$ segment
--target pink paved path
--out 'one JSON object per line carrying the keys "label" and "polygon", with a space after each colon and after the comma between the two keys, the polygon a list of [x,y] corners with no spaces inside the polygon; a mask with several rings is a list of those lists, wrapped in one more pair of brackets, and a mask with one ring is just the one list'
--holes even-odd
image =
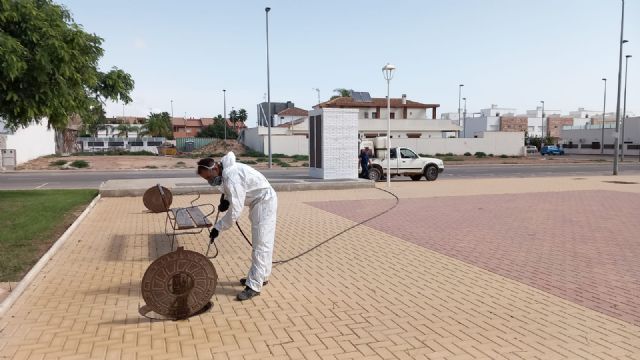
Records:
{"label": "pink paved path", "polygon": [[[570,192],[446,197],[415,199],[402,199],[399,206],[386,215],[369,222],[368,226],[435,251],[542,290],[592,309],[639,326],[640,324],[640,194],[605,191],[574,191]],[[378,213],[393,204],[394,200],[348,201],[315,202],[311,205],[355,221],[363,220]]]}

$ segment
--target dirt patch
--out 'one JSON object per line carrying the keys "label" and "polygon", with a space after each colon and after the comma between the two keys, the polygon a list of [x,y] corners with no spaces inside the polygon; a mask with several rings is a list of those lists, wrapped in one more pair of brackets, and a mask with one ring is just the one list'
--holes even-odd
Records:
{"label": "dirt patch", "polygon": [[213,142],[193,151],[192,154],[199,154],[207,156],[212,154],[216,155],[225,154],[230,151],[234,152],[237,155],[243,155],[248,149],[242,144],[235,140],[220,140]]}

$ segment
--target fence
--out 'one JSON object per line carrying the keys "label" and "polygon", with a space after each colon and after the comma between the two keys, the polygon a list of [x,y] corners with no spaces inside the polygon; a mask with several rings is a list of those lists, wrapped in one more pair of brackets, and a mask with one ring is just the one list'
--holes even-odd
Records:
{"label": "fence", "polygon": [[220,139],[210,138],[193,137],[189,138],[176,138],[176,146],[178,150],[184,152],[188,152],[205,146],[211,143],[219,140]]}

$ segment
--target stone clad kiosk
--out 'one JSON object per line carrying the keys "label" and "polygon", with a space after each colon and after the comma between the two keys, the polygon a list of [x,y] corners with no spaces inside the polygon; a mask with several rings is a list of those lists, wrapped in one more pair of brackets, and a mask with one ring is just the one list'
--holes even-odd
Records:
{"label": "stone clad kiosk", "polygon": [[358,109],[328,108],[321,108],[310,111],[309,116],[309,176],[324,179],[358,179]]}

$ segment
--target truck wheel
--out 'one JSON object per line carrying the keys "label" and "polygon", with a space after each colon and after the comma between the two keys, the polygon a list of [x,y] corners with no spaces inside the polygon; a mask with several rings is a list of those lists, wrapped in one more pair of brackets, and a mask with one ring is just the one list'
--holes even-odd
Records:
{"label": "truck wheel", "polygon": [[371,168],[369,171],[369,179],[377,182],[378,180],[379,182],[382,177],[382,172],[377,168]]}
{"label": "truck wheel", "polygon": [[422,177],[422,175],[412,175],[410,176],[411,180],[415,181],[419,181]]}
{"label": "truck wheel", "polygon": [[438,167],[434,165],[428,165],[425,171],[425,176],[427,181],[435,181],[438,177]]}

